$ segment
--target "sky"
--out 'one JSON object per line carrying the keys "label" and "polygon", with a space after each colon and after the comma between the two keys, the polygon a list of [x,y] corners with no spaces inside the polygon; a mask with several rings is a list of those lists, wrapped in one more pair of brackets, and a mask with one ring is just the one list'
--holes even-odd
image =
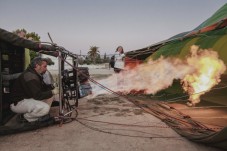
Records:
{"label": "sky", "polygon": [[13,31],[17,29],[25,29],[29,32],[35,32],[41,37],[41,41],[46,42],[50,42],[50,40],[47,33],[49,32],[53,40],[57,45],[61,46],[74,53],[86,55],[92,45],[99,47],[100,54],[113,54],[119,45],[123,46],[125,52],[140,49],[151,45],[171,37],[182,32],[189,31],[195,28],[213,14],[227,2],[226,0],[0,0],[0,28],[10,31]]}

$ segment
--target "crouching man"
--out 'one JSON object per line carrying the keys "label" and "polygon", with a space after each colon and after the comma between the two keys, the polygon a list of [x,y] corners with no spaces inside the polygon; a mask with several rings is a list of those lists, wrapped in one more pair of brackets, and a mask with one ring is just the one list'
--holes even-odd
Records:
{"label": "crouching man", "polygon": [[12,103],[10,106],[12,111],[16,113],[22,114],[25,119],[29,122],[39,121],[41,119],[45,117],[49,114],[50,107],[53,100],[53,96],[59,93],[59,89],[57,87],[53,89],[48,88],[46,84],[43,82],[43,78],[42,75],[46,72],[47,68],[47,63],[46,59],[45,59],[38,57],[32,60],[30,65],[29,66],[16,80],[13,86],[11,93],[12,99],[11,97]]}

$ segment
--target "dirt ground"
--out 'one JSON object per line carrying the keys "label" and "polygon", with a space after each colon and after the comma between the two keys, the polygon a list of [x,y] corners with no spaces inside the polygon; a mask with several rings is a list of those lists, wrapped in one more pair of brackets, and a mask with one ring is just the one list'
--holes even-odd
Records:
{"label": "dirt ground", "polygon": [[[155,117],[149,114],[144,112],[126,100],[113,95],[114,94],[106,94],[104,95],[100,95],[94,98],[84,98],[79,100],[78,115],[77,120],[68,123],[61,126],[57,125],[47,127],[33,131],[32,131],[0,137],[0,151],[74,151],[72,150],[81,151],[152,151],[219,151],[219,149],[204,145],[192,142],[184,138],[179,135],[165,124]],[[93,77],[99,77],[98,75],[93,74]]]}

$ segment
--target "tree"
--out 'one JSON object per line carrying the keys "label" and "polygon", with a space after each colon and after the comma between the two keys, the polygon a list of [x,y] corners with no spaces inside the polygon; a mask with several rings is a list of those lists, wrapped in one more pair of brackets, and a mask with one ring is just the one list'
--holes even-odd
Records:
{"label": "tree", "polygon": [[109,63],[110,60],[109,57],[108,58],[105,52],[103,59],[104,64],[105,63]]}
{"label": "tree", "polygon": [[[31,40],[36,41],[40,42],[38,41],[40,41],[40,37],[37,33],[33,32],[29,33],[27,33],[26,36],[26,38]],[[32,38],[33,39],[31,39],[31,38]]]}
{"label": "tree", "polygon": [[105,52],[103,59],[106,60],[107,57],[106,54]]}
{"label": "tree", "polygon": [[99,64],[102,63],[102,60],[100,55],[98,54],[95,59],[95,62]]}
{"label": "tree", "polygon": [[[37,33],[33,32],[28,33],[25,29],[18,29],[12,32],[14,33],[21,37],[21,38],[25,38],[26,39],[35,41],[39,42],[40,41],[40,37]],[[30,58],[31,60],[39,55],[35,52],[36,51],[30,50],[29,54],[30,52]]]}
{"label": "tree", "polygon": [[91,64],[91,61],[89,57],[87,56],[86,55],[84,62],[84,63],[88,65]]}
{"label": "tree", "polygon": [[90,47],[89,51],[90,50],[88,53],[89,56],[92,60],[94,65],[96,62],[95,61],[97,56],[99,55],[99,51],[98,48],[100,47],[94,46],[90,46]]}

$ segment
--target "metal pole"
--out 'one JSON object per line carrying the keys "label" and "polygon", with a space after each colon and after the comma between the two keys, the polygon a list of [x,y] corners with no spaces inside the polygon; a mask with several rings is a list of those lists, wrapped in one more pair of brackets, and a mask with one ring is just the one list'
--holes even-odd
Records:
{"label": "metal pole", "polygon": [[78,55],[76,58],[76,61],[74,61],[74,65],[76,66],[76,107],[78,107],[79,91],[79,87],[78,80],[78,74],[79,70],[78,65]]}
{"label": "metal pole", "polygon": [[59,85],[58,83],[59,87],[59,114],[62,115],[63,115],[63,111],[64,113],[63,109],[63,105],[62,100],[63,102],[62,92],[63,94],[62,85],[62,78],[61,80],[62,76],[62,70],[61,63],[62,59],[61,61],[62,54],[59,50],[58,65],[59,69],[57,70],[59,70],[58,75],[58,79],[59,83],[58,81]]}
{"label": "metal pole", "polygon": [[[2,88],[3,90],[2,79],[2,74],[0,74],[0,124],[2,124],[3,114],[2,115],[3,108],[2,110],[3,107],[2,105],[3,101],[2,103],[3,98],[1,97],[3,97],[3,93]],[[2,51],[1,49],[0,54],[1,59],[0,62],[0,71],[2,71],[2,64],[1,66],[2,63],[2,59],[3,61],[1,51]]]}

